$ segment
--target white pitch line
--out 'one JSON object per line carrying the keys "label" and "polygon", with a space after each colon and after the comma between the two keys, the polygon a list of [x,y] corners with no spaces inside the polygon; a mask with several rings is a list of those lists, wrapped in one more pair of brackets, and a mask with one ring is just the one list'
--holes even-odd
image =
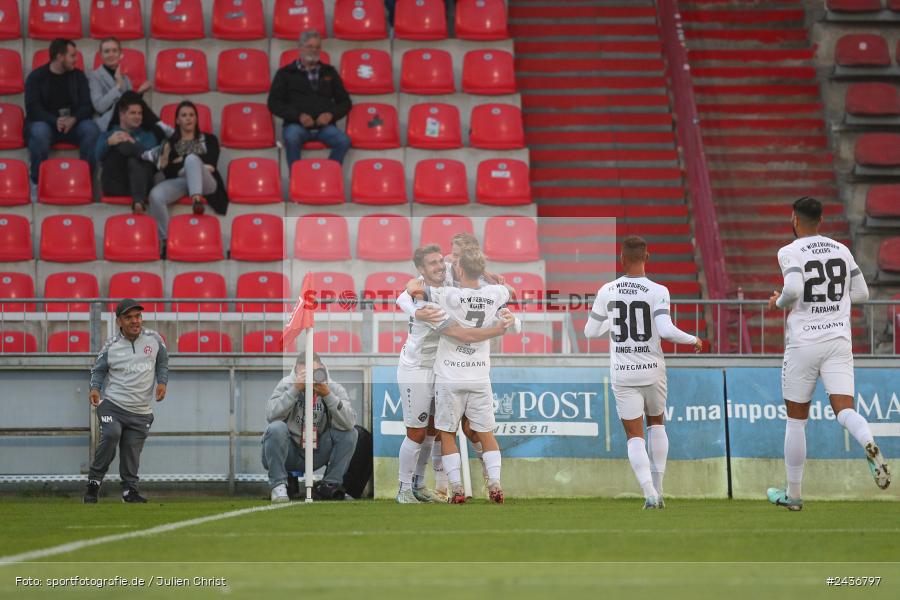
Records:
{"label": "white pitch line", "polygon": [[164,524],[147,529],[116,534],[78,541],[4,557],[0,557],[0,567],[45,558],[51,556],[73,552],[84,548],[133,538],[150,536],[202,524],[241,516],[253,513],[279,509],[304,504],[303,502],[288,502],[290,503],[265,505],[221,513],[187,520]]}

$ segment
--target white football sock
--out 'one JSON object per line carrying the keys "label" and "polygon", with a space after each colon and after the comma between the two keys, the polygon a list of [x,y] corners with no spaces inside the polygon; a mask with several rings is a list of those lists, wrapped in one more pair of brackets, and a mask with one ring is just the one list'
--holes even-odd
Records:
{"label": "white football sock", "polygon": [[646,448],[644,439],[640,437],[629,438],[627,445],[627,451],[630,462],[638,482],[642,489],[645,498],[651,498],[656,496],[656,490],[653,485],[650,469],[650,460]]}
{"label": "white football sock", "polygon": [[484,459],[483,452],[483,447],[481,442],[476,442],[478,443],[473,443],[473,446],[476,456],[480,462],[482,467],[483,477],[487,479],[489,477],[487,467]]}
{"label": "white football sock", "polygon": [[399,472],[400,490],[403,491],[411,488],[415,468],[421,445],[417,443],[405,436],[401,445],[399,455]]}
{"label": "white football sock", "polygon": [[869,443],[874,441],[874,439],[867,422],[858,412],[851,408],[848,408],[841,411],[837,416],[837,421],[857,440],[860,445],[864,447]]}
{"label": "white football sock", "polygon": [[446,489],[448,485],[447,476],[443,466],[442,445],[440,436],[437,436],[432,447],[432,465],[435,477],[435,488],[440,489]]}
{"label": "white football sock", "polygon": [[805,430],[807,419],[795,419],[788,417],[786,424],[784,446],[784,451],[787,482],[787,497],[797,499],[802,498],[801,491],[801,485],[806,455],[806,443]]}
{"label": "white football sock", "polygon": [[499,482],[501,474],[501,454],[499,450],[483,452],[483,462],[485,471],[489,482]]}
{"label": "white football sock", "polygon": [[414,471],[413,484],[416,489],[425,488],[425,471],[431,454],[434,441],[433,437],[426,435],[425,439],[420,445],[416,466]]}
{"label": "white football sock", "polygon": [[461,458],[459,452],[452,454],[443,456],[444,468],[450,485],[454,486],[461,485],[462,481],[461,476]]}
{"label": "white football sock", "polygon": [[663,480],[666,467],[667,456],[669,448],[669,442],[664,425],[654,425],[647,428],[647,439],[646,443],[648,454],[650,461],[650,469],[654,487],[660,497],[663,495]]}

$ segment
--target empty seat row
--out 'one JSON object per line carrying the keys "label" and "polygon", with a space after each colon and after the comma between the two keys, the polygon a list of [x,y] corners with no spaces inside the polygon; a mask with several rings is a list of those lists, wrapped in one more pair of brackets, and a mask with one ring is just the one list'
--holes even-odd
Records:
{"label": "empty seat row", "polygon": [[851,14],[860,14],[876,12],[880,11],[886,8],[891,11],[900,12],[900,0],[826,0],[826,8],[830,11]]}
{"label": "empty seat row", "polygon": [[[844,35],[839,39],[835,47],[835,64],[846,69],[861,68],[887,68],[891,66],[892,62],[887,40],[879,34],[873,33],[856,33]],[[900,42],[896,48],[897,63],[900,64]]]}
{"label": "empty seat row", "polygon": [[[97,260],[92,219],[81,215],[55,215],[42,218],[39,259],[52,262],[73,263]],[[364,216],[358,220],[356,258],[371,261],[405,261],[411,259],[413,250],[410,219],[400,215],[382,214]],[[186,262],[220,261],[225,258],[219,219],[210,215],[176,215],[170,221],[167,245],[168,260]],[[315,261],[351,260],[349,227],[346,219],[338,215],[314,214],[297,218],[293,258]],[[286,258],[284,219],[267,213],[237,216],[232,222],[231,259],[250,261],[272,261]],[[146,262],[158,259],[158,245],[155,220],[146,215],[119,215],[108,218],[104,227],[104,259],[115,262]],[[488,259],[509,262],[524,262],[540,260],[535,219],[518,216],[496,216],[486,220],[483,248]],[[0,261],[12,262],[33,259],[31,229],[28,220],[19,215],[0,214]],[[461,231],[473,231],[471,220],[464,216],[434,215],[423,220],[421,244],[437,243],[447,250],[452,236]]]}
{"label": "empty seat row", "polygon": [[854,149],[854,159],[858,166],[869,168],[884,169],[895,169],[900,168],[900,134],[894,133],[866,133],[858,136]]}
{"label": "empty seat row", "polygon": [[[213,38],[224,40],[254,40],[266,38],[267,25],[262,0],[215,0],[212,8],[211,33]],[[205,38],[205,24],[201,0],[151,0],[150,37],[164,40],[196,40]],[[332,27],[335,38],[350,40],[375,40],[388,38],[388,27],[383,0],[335,0]],[[27,36],[36,39],[51,39],[59,37],[79,40],[83,35],[80,0],[31,0],[28,10]],[[89,36],[95,38],[115,36],[125,40],[145,37],[141,0],[92,0],[89,15]],[[457,0],[455,18],[456,36],[462,39],[481,40],[498,40],[508,38],[506,10],[503,0]],[[447,38],[446,10],[443,0],[397,0],[395,17],[395,37],[401,39],[434,40]],[[272,18],[272,31],[275,38],[296,40],[302,31],[315,29],[325,36],[328,31],[323,0],[276,0]],[[21,37],[18,0],[1,0],[0,39],[17,39]]]}

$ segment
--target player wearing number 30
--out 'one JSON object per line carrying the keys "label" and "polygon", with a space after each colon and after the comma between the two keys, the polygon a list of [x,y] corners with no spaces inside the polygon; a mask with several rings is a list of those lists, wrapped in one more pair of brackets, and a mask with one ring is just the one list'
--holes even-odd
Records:
{"label": "player wearing number 30", "polygon": [[[694,345],[698,353],[702,348],[702,341],[697,337],[683,332],[672,323],[669,312],[670,296],[667,288],[648,279],[645,273],[645,264],[649,258],[646,241],[637,236],[631,236],[623,240],[620,260],[625,275],[600,287],[584,331],[586,338],[599,337],[609,330],[611,339],[610,354],[611,382],[616,401],[616,408],[626,433],[628,458],[645,498],[644,509],[663,508],[663,480],[669,444],[664,424],[667,385],[665,361],[660,344],[662,338],[675,343]],[[644,438],[643,421],[646,414],[648,424],[646,444]]]}
{"label": "player wearing number 30", "polygon": [[806,453],[805,428],[817,379],[821,377],[838,422],[863,446],[871,472],[879,488],[887,488],[890,482],[889,470],[865,419],[854,410],[854,379],[851,337],[851,304],[868,300],[867,285],[851,253],[844,245],[818,233],[822,218],[822,205],[817,199],[802,197],[793,204],[792,225],[797,240],[779,250],[778,259],[784,278],[783,292],[775,291],[769,302],[769,309],[790,309],[786,324],[785,351],[782,374],[782,391],[787,411],[787,419],[784,443],[787,489],[770,488],[766,494],[772,503],[796,511],[802,508],[801,483]]}

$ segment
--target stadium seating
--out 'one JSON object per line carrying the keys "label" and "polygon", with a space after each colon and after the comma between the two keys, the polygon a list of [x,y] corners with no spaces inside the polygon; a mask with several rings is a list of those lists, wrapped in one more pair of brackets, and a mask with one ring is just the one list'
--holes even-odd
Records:
{"label": "stadium seating", "polygon": [[506,7],[504,0],[456,0],[455,33],[459,39],[482,41],[508,39]]}
{"label": "stadium seating", "polygon": [[235,260],[264,262],[269,261],[281,260],[285,257],[284,234],[284,221],[282,217],[269,214],[249,214],[235,217],[232,223],[230,257]]}
{"label": "stadium seating", "polygon": [[454,149],[462,147],[462,141],[460,117],[458,108],[454,105],[441,103],[421,103],[412,106],[409,111],[407,122],[407,143],[409,147],[432,150]]}
{"label": "stadium seating", "polygon": [[394,35],[396,39],[421,41],[442,40],[447,38],[448,33],[445,4],[443,0],[397,0],[395,7],[394,28]]}
{"label": "stadium seating", "polygon": [[177,3],[170,0],[153,0],[151,12],[151,37],[156,39],[169,40],[195,40],[204,38],[204,21],[201,0],[181,0]]}
{"label": "stadium seating", "polygon": [[536,333],[527,333],[523,332],[518,334],[513,333],[509,333],[501,337],[501,353],[528,354],[552,353],[552,339],[544,334]]}
{"label": "stadium seating", "polygon": [[266,31],[262,0],[215,0],[212,13],[212,24],[211,28],[212,36],[217,39],[242,41],[262,39],[266,37]]}
{"label": "stadium seating", "polygon": [[[291,48],[283,51],[280,56],[279,63],[279,68],[283,67],[291,63],[297,62],[299,59],[299,49],[295,48]],[[319,57],[320,62],[324,64],[331,64],[330,57],[328,53],[324,51],[321,51]]]}
{"label": "stadium seating", "polygon": [[461,215],[432,215],[425,217],[422,221],[419,246],[423,246],[431,244],[437,244],[441,247],[444,254],[450,254],[453,236],[457,233],[474,233],[473,223],[469,217]]}
{"label": "stadium seating", "polygon": [[472,109],[470,122],[471,126],[470,145],[475,148],[498,150],[524,148],[524,132],[520,108],[513,105],[505,104],[486,104],[476,106]]}
{"label": "stadium seating", "polygon": [[378,343],[377,352],[382,353],[389,353],[398,354],[402,349],[408,335],[408,330],[404,329],[399,329],[395,331],[380,332],[377,339]]}
{"label": "stadium seating", "polygon": [[48,336],[47,343],[47,352],[52,353],[86,353],[91,351],[90,344],[90,336],[88,331],[58,331]]}
{"label": "stadium seating", "polygon": [[21,19],[19,9],[19,0],[0,0],[0,40],[16,40],[21,38]]}
{"label": "stadium seating", "polygon": [[410,224],[408,217],[399,215],[381,214],[365,215],[360,219],[358,232],[356,256],[360,259],[374,261],[408,261],[413,254]]}
{"label": "stadium seating", "polygon": [[121,40],[140,39],[144,37],[144,32],[142,16],[142,6],[140,0],[92,0],[89,17],[89,31],[92,38],[99,39],[110,37],[115,37]]}
{"label": "stadium seating", "polygon": [[0,206],[9,206],[26,205],[30,203],[30,192],[28,168],[24,161],[12,159],[0,159]]}
{"label": "stadium seating", "polygon": [[303,31],[314,30],[318,32],[323,39],[327,36],[327,30],[324,6],[322,0],[275,0],[272,31],[275,38],[296,41]]}
{"label": "stadium seating", "polygon": [[355,309],[354,302],[356,298],[354,280],[349,274],[338,272],[322,272],[312,273],[312,288],[316,293],[317,300],[333,300],[337,302],[317,303],[316,310],[326,312],[346,312]]}
{"label": "stadium seating", "polygon": [[179,48],[161,50],[156,57],[154,87],[155,91],[176,94],[191,94],[209,92],[209,83],[207,58],[204,52],[197,49]]}
{"label": "stadium seating", "polygon": [[862,33],[864,34],[848,34],[841,37],[838,41],[835,48],[835,61],[837,65],[844,67],[888,67],[892,64],[887,42],[883,37],[877,34]]}
{"label": "stadium seating", "polygon": [[[120,66],[124,75],[128,76],[134,88],[137,88],[147,80],[147,75],[146,58],[143,51],[136,49],[123,47]],[[102,58],[98,50],[95,54],[93,68],[96,69],[100,67],[102,63]]]}
{"label": "stadium seating", "polygon": [[900,167],[900,134],[888,133],[868,133],[860,136],[857,140],[854,152],[854,157],[858,165],[872,167]]}
{"label": "stadium seating", "polygon": [[[213,132],[212,118],[210,109],[207,105],[200,103],[195,103],[200,130],[204,132]],[[177,103],[173,103],[163,106],[159,114],[161,120],[169,125],[174,126],[176,114]]]}
{"label": "stadium seating", "polygon": [[483,249],[487,259],[503,262],[520,262],[535,261],[540,259],[537,230],[537,225],[534,219],[528,217],[508,216],[497,216],[489,218],[486,222],[483,243]]}
{"label": "stadium seating", "polygon": [[346,40],[379,40],[387,37],[387,24],[383,0],[336,0],[334,7],[333,20],[333,30],[336,38]]}
{"label": "stadium seating", "polygon": [[895,275],[900,275],[900,237],[893,237],[883,241],[879,247],[877,255],[877,264],[879,270]]}
{"label": "stadium seating", "polygon": [[[153,273],[136,271],[114,273],[109,279],[108,298],[132,298],[140,300],[147,298],[164,298],[163,282],[160,276]],[[166,305],[160,302],[156,303],[143,303],[144,311],[163,311]],[[108,309],[112,312],[115,308],[115,303],[110,303]]]}
{"label": "stadium seating", "polygon": [[378,312],[399,310],[395,303],[396,298],[404,291],[406,283],[414,276],[408,273],[396,272],[376,272],[368,275],[365,281],[363,295],[363,299],[375,301],[371,308]]}
{"label": "stadium seating", "polygon": [[[49,63],[50,61],[49,52],[48,48],[40,48],[33,53],[32,58],[32,65],[31,70],[34,70]],[[75,65],[77,69],[84,70],[85,66],[83,54],[79,49],[76,53],[76,63]]]}
{"label": "stadium seating", "polygon": [[418,162],[415,167],[413,196],[415,202],[423,204],[447,206],[465,204],[469,203],[467,180],[465,165],[461,161],[449,159],[426,159]]}
{"label": "stadium seating", "polygon": [[285,349],[281,349],[281,338],[282,332],[278,330],[263,330],[246,333],[243,338],[242,349],[244,353],[296,353],[296,339]]}
{"label": "stadium seating", "polygon": [[8,330],[0,330],[0,353],[32,353],[37,352],[37,341],[33,334],[20,331]]}
{"label": "stadium seating", "polygon": [[223,109],[220,123],[221,129],[220,142],[225,147],[243,149],[254,149],[269,148],[275,146],[275,134],[272,116],[265,104],[257,103],[236,103],[227,105]]}
{"label": "stadium seating", "polygon": [[[90,273],[76,272],[60,272],[48,275],[44,283],[44,297],[50,299],[73,299],[95,298],[99,297],[99,286],[96,276]],[[45,306],[48,312],[86,312],[90,310],[89,303],[69,302],[47,302]]]}
{"label": "stadium seating", "polygon": [[900,184],[882,184],[871,186],[867,192],[865,210],[867,218],[866,224],[870,226],[873,219],[900,220]]}
{"label": "stadium seating", "polygon": [[882,10],[882,0],[826,0],[826,6],[828,10],[852,13],[862,13]]}
{"label": "stadium seating", "polygon": [[68,263],[92,261],[97,259],[93,223],[89,217],[81,215],[69,214],[63,215],[46,216],[41,222],[41,234],[39,255],[41,260],[56,262]]}
{"label": "stadium seating", "polygon": [[315,205],[325,205],[342,204],[346,201],[344,188],[344,184],[341,164],[336,161],[325,159],[301,159],[292,164],[291,170],[289,195],[291,200],[297,203]]}
{"label": "stadium seating", "polygon": [[23,216],[7,214],[0,214],[0,262],[11,262],[29,260],[33,257],[31,229],[28,219]]}
{"label": "stadium seating", "polygon": [[232,159],[228,167],[227,189],[230,200],[236,204],[243,204],[258,205],[279,203],[283,201],[281,183],[278,164],[274,159],[266,158],[251,157]]}
{"label": "stadium seating", "polygon": [[514,61],[512,54],[505,51],[492,49],[470,51],[465,54],[463,66],[462,83],[463,92],[470,94],[485,95],[499,95],[516,93],[516,85]]}
{"label": "stadium seating", "polygon": [[0,49],[0,94],[19,94],[24,92],[24,81],[22,57],[19,51],[6,48]]}
{"label": "stadium seating", "polygon": [[219,220],[214,216],[206,214],[202,215],[178,215],[171,218],[169,226],[167,245],[167,256],[170,261],[199,262],[220,260],[224,258]]}
{"label": "stadium seating", "polygon": [[399,160],[385,159],[363,159],[355,162],[352,170],[351,199],[354,203],[372,205],[391,205],[404,204],[408,203],[405,181],[405,174],[403,165]]}
{"label": "stadium seating", "polygon": [[75,205],[88,204],[93,201],[91,170],[87,162],[78,159],[64,158],[50,158],[40,163],[38,185],[38,198],[41,203],[59,205]]}
{"label": "stadium seating", "polygon": [[355,334],[344,331],[331,330],[315,332],[313,336],[313,348],[316,353],[361,353],[361,343],[359,337]]}
{"label": "stadium seating", "polygon": [[[247,298],[252,299],[270,298],[282,300],[291,296],[290,282],[285,274],[273,271],[255,271],[239,275],[237,282],[237,299]],[[280,314],[290,309],[290,305],[282,303],[267,303],[251,302],[247,303],[237,302],[234,309],[239,312],[262,312]]]}
{"label": "stadium seating", "polygon": [[482,204],[506,206],[530,204],[532,200],[528,166],[522,161],[511,159],[489,159],[481,162],[478,166],[476,184],[476,201]]}
{"label": "stadium seating", "polygon": [[227,353],[232,352],[232,343],[229,335],[217,331],[203,330],[184,333],[179,336],[177,342],[177,351],[180,353]]}
{"label": "stadium seating", "polygon": [[455,84],[451,54],[444,50],[425,48],[405,51],[402,57],[401,70],[400,91],[404,93],[427,95],[450,94],[455,93]]}
{"label": "stadium seating", "polygon": [[387,149],[400,147],[400,139],[398,117],[396,107],[390,104],[376,103],[360,103],[354,105],[347,119],[346,133],[351,139],[353,148],[362,149]]}
{"label": "stadium seating", "polygon": [[371,95],[394,93],[394,88],[392,64],[390,55],[383,50],[371,49],[352,49],[344,52],[341,57],[340,70],[340,75],[346,89],[350,94]]}
{"label": "stadium seating", "polygon": [[82,38],[82,29],[81,10],[79,0],[69,0],[65,2],[49,2],[45,0],[31,0],[28,12],[28,37],[33,39],[50,40],[57,38],[63,38],[76,40]]}
{"label": "stadium seating", "polygon": [[31,275],[23,273],[7,272],[0,272],[0,301],[0,313],[31,312],[36,309],[35,303],[24,303],[20,302],[16,303],[6,302],[6,300],[11,299],[33,298],[36,297],[34,281]]}
{"label": "stadium seating", "polygon": [[[544,292],[545,286],[543,278],[539,275],[533,273],[517,272],[508,272],[502,274],[506,284],[512,286],[516,293],[515,300],[544,300],[545,296]],[[525,303],[517,306],[516,310],[528,312],[543,312],[544,309],[542,305]]]}
{"label": "stadium seating", "polygon": [[329,214],[309,214],[298,218],[296,229],[294,257],[299,259],[315,261],[328,261],[347,260],[351,258],[350,251],[348,223],[343,216]]}
{"label": "stadium seating", "polygon": [[861,82],[850,84],[846,93],[845,109],[848,114],[859,116],[900,116],[900,92],[892,85],[880,82]]}
{"label": "stadium seating", "polygon": [[23,148],[25,145],[23,136],[24,120],[24,112],[22,108],[16,105],[7,103],[0,103],[0,150],[5,150]]}
{"label": "stadium seating", "polygon": [[[227,299],[225,279],[220,273],[193,271],[178,274],[173,278],[172,299],[186,298],[205,299]],[[227,311],[229,306],[225,303],[205,302],[200,303],[190,302],[176,302],[173,307],[176,312],[214,312]]]}
{"label": "stadium seating", "polygon": [[156,221],[148,215],[140,215],[127,214],[111,216],[106,220],[104,230],[104,260],[118,262],[142,262],[159,260],[160,250]]}
{"label": "stadium seating", "polygon": [[260,94],[268,92],[271,82],[269,70],[269,61],[267,53],[258,49],[228,49],[221,52],[218,58],[216,88],[219,92],[235,94]]}

